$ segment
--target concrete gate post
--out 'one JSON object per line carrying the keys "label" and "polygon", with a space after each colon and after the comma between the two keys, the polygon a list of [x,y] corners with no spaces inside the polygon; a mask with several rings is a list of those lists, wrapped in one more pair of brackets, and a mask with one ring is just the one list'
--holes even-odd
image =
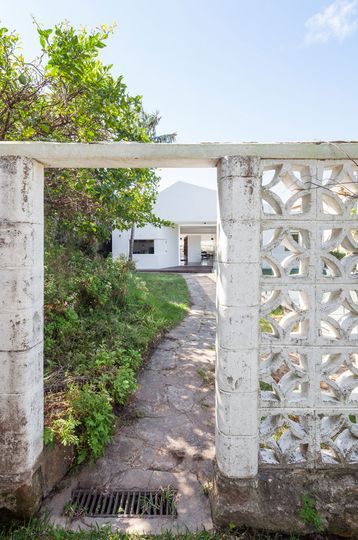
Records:
{"label": "concrete gate post", "polygon": [[31,515],[38,505],[41,497],[41,477],[39,461],[43,446],[43,243],[43,166],[34,160],[16,156],[0,157],[0,363],[2,375],[0,379],[0,513],[11,512],[22,516]]}
{"label": "concrete gate post", "polygon": [[258,373],[259,314],[260,240],[260,198],[259,157],[234,157],[221,158],[218,168],[218,204],[217,325],[216,438],[216,457],[219,470],[223,475],[233,478],[251,478],[256,476],[258,468]]}

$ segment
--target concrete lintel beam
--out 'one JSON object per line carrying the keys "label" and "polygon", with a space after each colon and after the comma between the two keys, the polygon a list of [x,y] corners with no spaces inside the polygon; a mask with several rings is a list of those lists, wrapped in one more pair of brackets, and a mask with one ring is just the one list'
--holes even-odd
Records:
{"label": "concrete lintel beam", "polygon": [[216,167],[220,159],[226,156],[256,156],[262,159],[316,159],[321,160],[350,159],[358,159],[358,142],[353,141],[321,142],[248,143],[204,143],[182,144],[151,144],[130,142],[106,143],[71,143],[6,141],[0,143],[0,157],[9,155],[27,157],[38,161],[46,167],[53,168],[74,168],[97,167],[121,168],[172,167],[178,168],[197,167]]}

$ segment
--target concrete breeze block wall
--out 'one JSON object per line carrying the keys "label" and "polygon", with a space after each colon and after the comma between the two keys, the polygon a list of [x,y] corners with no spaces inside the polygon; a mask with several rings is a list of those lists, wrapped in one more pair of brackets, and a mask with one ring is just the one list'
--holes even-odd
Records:
{"label": "concrete breeze block wall", "polygon": [[[351,161],[280,160],[231,157],[222,159],[218,168],[219,215],[218,236],[218,262],[217,407],[217,460],[220,473],[233,478],[253,478],[260,468],[309,468],[354,467],[358,461],[358,353],[358,232],[357,219],[358,171]],[[287,255],[281,260],[274,257],[279,245]],[[259,318],[264,329],[259,331]]]}
{"label": "concrete breeze block wall", "polygon": [[[249,525],[269,524],[269,510],[262,510],[269,485],[279,485],[288,506],[280,500],[282,519],[271,522],[288,530],[298,511],[290,502],[292,496],[298,501],[302,490],[313,489],[331,511],[332,525],[345,512],[349,530],[358,531],[354,495],[357,491],[358,433],[358,353],[358,229],[357,225],[358,167],[347,155],[358,160],[358,144],[305,143],[230,145],[139,145],[135,143],[95,145],[9,142],[0,144],[0,369],[0,505],[23,515],[30,515],[38,505],[42,491],[38,475],[43,433],[43,167],[218,166],[218,226],[217,283],[216,456],[218,471],[213,513],[225,524],[236,518]],[[279,247],[287,256],[278,260],[273,252]]]}

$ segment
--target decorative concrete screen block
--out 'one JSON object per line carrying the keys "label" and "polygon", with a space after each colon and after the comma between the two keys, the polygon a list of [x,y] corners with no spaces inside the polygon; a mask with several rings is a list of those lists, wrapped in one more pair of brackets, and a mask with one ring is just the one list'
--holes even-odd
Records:
{"label": "decorative concrete screen block", "polygon": [[217,352],[218,359],[217,372],[217,414],[216,452],[219,468],[225,475],[238,478],[253,477],[257,474],[258,460],[257,452],[258,446],[258,382],[257,365],[259,338],[258,330],[259,318],[260,231],[260,162],[258,158],[230,157],[221,160],[218,170],[218,195],[219,205],[217,270],[217,313],[218,319]]}
{"label": "decorative concrete screen block", "polygon": [[299,467],[324,468],[334,466],[350,466],[358,462],[358,316],[358,227],[357,223],[358,169],[351,161],[318,161],[314,160],[270,161],[247,157],[222,158],[218,171],[219,217],[218,228],[218,272],[217,295],[218,299],[217,376],[217,462],[222,473],[233,478],[248,478],[256,475],[259,467]]}
{"label": "decorative concrete screen block", "polygon": [[0,303],[0,364],[1,368],[0,391],[0,508],[7,501],[12,501],[10,509],[16,512],[17,506],[16,497],[2,499],[1,493],[21,491],[22,506],[27,505],[29,512],[36,506],[40,493],[32,493],[33,477],[43,446],[43,294],[43,166],[25,157],[8,156],[0,158]]}
{"label": "decorative concrete screen block", "polygon": [[[260,381],[260,467],[300,467],[321,468],[353,465],[358,462],[358,265],[358,225],[357,220],[358,168],[349,160],[338,162],[312,161],[261,161],[262,183],[261,240],[262,275],[261,280],[261,328],[259,365]],[[274,253],[281,244],[285,256],[279,260]]]}

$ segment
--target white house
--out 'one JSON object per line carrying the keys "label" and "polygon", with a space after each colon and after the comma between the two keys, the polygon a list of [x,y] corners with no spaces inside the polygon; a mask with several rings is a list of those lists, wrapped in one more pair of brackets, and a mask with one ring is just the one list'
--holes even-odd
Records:
{"label": "white house", "polygon": [[[217,191],[185,182],[179,181],[159,193],[153,212],[159,217],[170,221],[175,225],[171,227],[155,227],[151,225],[135,229],[133,258],[136,264],[137,269],[159,269],[189,265],[193,266],[206,265],[213,265],[216,249]],[[112,234],[112,257],[128,256],[129,250],[130,231],[124,231],[114,230]],[[287,255],[287,251],[282,244],[275,248],[275,257],[281,262]],[[269,241],[270,233],[268,230],[264,237],[265,241]],[[264,261],[262,269],[270,271],[269,267]]]}
{"label": "white house", "polygon": [[[151,225],[135,229],[133,258],[138,269],[156,269],[174,267],[184,264],[192,265],[211,264],[214,257],[216,241],[217,199],[217,191],[185,182],[179,181],[159,193],[154,209],[154,214],[163,219],[170,220],[175,227],[155,227]],[[115,258],[122,255],[128,256],[129,248],[130,231],[124,231],[114,230],[112,234],[112,256]]]}

